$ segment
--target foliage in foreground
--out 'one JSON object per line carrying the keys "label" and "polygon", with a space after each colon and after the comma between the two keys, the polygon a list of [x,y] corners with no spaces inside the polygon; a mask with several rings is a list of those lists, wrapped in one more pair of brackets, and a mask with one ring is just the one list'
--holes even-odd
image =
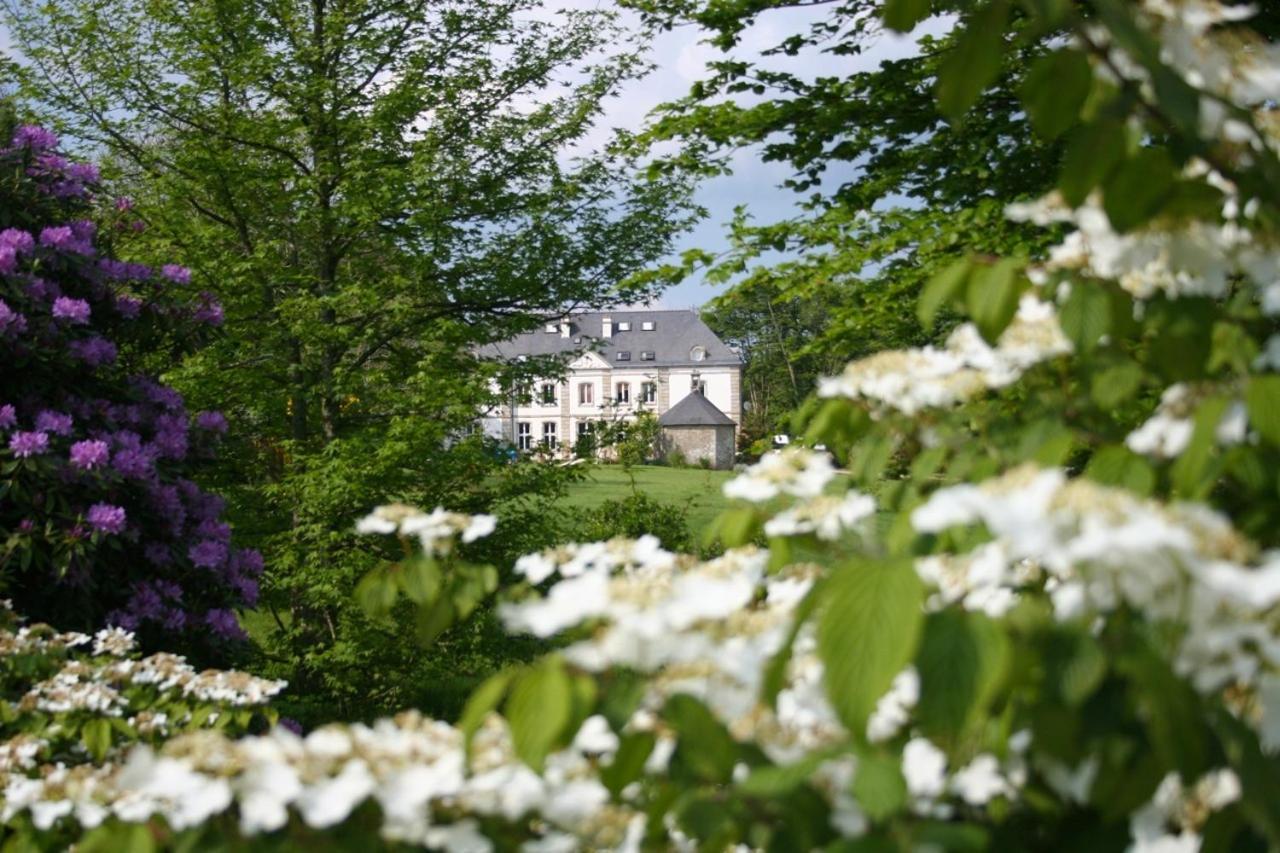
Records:
{"label": "foliage in foreground", "polygon": [[[108,844],[147,824],[174,845],[251,835],[281,847],[316,834],[371,843],[371,834],[442,849],[702,848],[815,849],[1270,849],[1280,845],[1280,555],[1276,550],[1280,453],[1276,142],[1270,125],[1280,55],[1239,23],[1246,10],[1195,0],[1131,5],[1098,0],[1099,19],[1079,20],[1067,4],[1028,3],[1067,34],[1024,102],[1044,132],[1074,127],[1057,193],[1009,213],[1071,231],[1042,264],[972,257],[932,280],[919,306],[926,323],[945,302],[970,315],[941,346],[876,354],[822,383],[809,434],[834,449],[860,491],[826,495],[835,471],[829,456],[798,448],[767,456],[724,487],[740,504],[717,525],[730,551],[709,562],[668,553],[652,538],[564,546],[524,556],[497,612],[508,630],[557,642],[557,652],[495,676],[476,691],[455,726],[409,715],[375,724],[249,737],[183,736],[102,765],[100,784],[65,787],[31,772],[10,774],[8,788],[31,792],[8,817],[32,840],[86,825],[77,808],[102,818]],[[995,0],[966,18],[942,92],[944,109],[958,113],[983,89],[1012,5]],[[393,509],[377,512],[363,524],[425,554],[451,550],[492,526],[489,519]],[[908,27],[929,5],[898,0],[884,9],[892,24]],[[67,814],[50,831],[22,822],[39,807]],[[1058,85],[1068,71],[1084,86]],[[762,534],[768,549],[743,544]]]}

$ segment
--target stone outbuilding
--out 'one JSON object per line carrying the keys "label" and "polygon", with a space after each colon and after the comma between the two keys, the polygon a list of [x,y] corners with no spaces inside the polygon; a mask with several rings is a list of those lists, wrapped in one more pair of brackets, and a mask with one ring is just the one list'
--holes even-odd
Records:
{"label": "stone outbuilding", "polygon": [[699,391],[695,390],[659,417],[661,449],[664,455],[676,450],[680,451],[688,462],[696,464],[705,458],[715,469],[729,469],[733,467],[736,441],[736,423]]}

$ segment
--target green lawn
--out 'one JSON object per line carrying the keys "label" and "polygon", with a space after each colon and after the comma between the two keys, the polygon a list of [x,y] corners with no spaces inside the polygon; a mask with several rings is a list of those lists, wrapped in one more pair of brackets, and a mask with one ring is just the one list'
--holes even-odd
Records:
{"label": "green lawn", "polygon": [[[696,538],[728,504],[721,491],[722,484],[733,476],[733,472],[688,468],[637,466],[632,469],[636,488],[650,497],[665,503],[689,507],[687,518],[690,530]],[[586,480],[571,487],[570,494],[560,502],[562,506],[586,508],[596,506],[603,500],[621,498],[630,493],[631,480],[621,466],[601,465],[591,468]]]}

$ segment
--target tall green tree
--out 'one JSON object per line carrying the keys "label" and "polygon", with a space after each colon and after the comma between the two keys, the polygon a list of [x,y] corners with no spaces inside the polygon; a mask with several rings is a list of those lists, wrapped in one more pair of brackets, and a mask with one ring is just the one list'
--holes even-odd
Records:
{"label": "tall green tree", "polygon": [[[958,52],[955,34],[919,37],[916,56],[882,62],[870,70],[851,71],[885,34],[882,7],[914,5],[858,0],[813,4],[781,0],[623,0],[656,27],[699,26],[709,44],[724,51],[686,96],[660,108],[647,139],[681,142],[680,152],[666,161],[668,169],[716,174],[728,168],[731,155],[747,147],[794,170],[784,185],[795,191],[801,212],[778,222],[763,218],[760,211],[743,210],[729,225],[731,248],[719,255],[691,256],[690,268],[703,263],[717,279],[750,282],[756,268],[782,300],[821,298],[833,304],[825,330],[811,338],[809,350],[847,359],[886,348],[923,343],[931,337],[903,307],[935,273],[966,254],[1035,255],[1052,242],[1054,234],[1005,219],[1003,209],[1008,202],[1036,197],[1051,188],[1062,146],[1034,130],[1017,98],[1032,62],[1046,51],[1047,32],[1030,32],[1024,18],[1017,19],[1018,37],[1008,52],[989,47],[983,72],[989,85],[964,117],[948,117],[937,102],[939,73]],[[748,60],[733,52],[744,32],[764,19],[781,34],[761,58]],[[824,66],[815,77],[787,70],[787,56],[821,55]],[[786,9],[807,5],[825,10],[811,26],[789,26]],[[946,1],[921,8],[944,17],[969,5]],[[780,250],[792,256],[781,265],[769,259]]]}
{"label": "tall green tree", "polygon": [[[197,358],[172,367],[170,379],[196,401],[226,409],[243,441],[218,485],[232,497],[240,528],[260,541],[270,566],[264,599],[268,654],[294,686],[349,717],[406,703],[425,678],[423,664],[402,653],[403,632],[365,620],[351,606],[351,588],[379,556],[350,533],[353,519],[387,497],[474,510],[545,487],[523,476],[493,476],[496,463],[477,442],[455,440],[487,400],[498,369],[477,364],[474,347],[533,327],[542,312],[644,298],[658,280],[635,275],[663,253],[693,213],[683,180],[641,178],[625,156],[586,144],[604,100],[646,69],[637,46],[605,11],[546,13],[535,0],[131,0],[106,5],[90,0],[6,0],[7,23],[26,61],[27,95],[69,135],[106,151],[115,187],[131,195],[150,228],[137,238],[136,253],[186,257],[196,282],[216,292],[226,309],[226,335]],[[444,655],[478,672],[473,643]],[[518,530],[537,513],[510,506]]]}
{"label": "tall green tree", "polygon": [[751,444],[767,437],[785,422],[788,415],[813,391],[818,376],[835,373],[843,364],[839,358],[810,347],[811,342],[826,331],[831,311],[838,310],[831,291],[819,291],[804,299],[786,294],[786,280],[779,284],[777,270],[762,268],[712,301],[702,312],[703,319],[718,336],[741,354],[745,362],[742,379],[743,417],[739,442]]}

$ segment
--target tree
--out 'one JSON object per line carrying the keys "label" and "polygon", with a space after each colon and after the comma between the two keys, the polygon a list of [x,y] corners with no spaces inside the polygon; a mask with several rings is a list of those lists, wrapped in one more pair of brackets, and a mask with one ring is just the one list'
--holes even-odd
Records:
{"label": "tree", "polygon": [[[743,148],[758,150],[762,160],[787,163],[795,172],[784,184],[796,193],[803,212],[782,221],[761,221],[756,211],[740,210],[729,225],[731,247],[718,257],[691,252],[686,269],[706,264],[708,279],[773,292],[775,302],[816,300],[828,306],[826,326],[810,339],[808,351],[846,359],[882,349],[917,344],[936,338],[903,309],[932,275],[966,253],[1035,256],[1051,244],[1055,234],[1010,221],[1002,213],[1007,202],[1036,197],[1051,188],[1062,144],[1034,133],[1017,97],[1031,63],[1046,50],[1046,33],[1025,32],[1013,49],[1001,54],[991,49],[990,85],[962,120],[939,109],[934,99],[939,74],[957,50],[956,33],[919,39],[917,56],[883,62],[874,70],[839,74],[839,64],[862,56],[884,30],[875,0],[846,0],[825,4],[826,16],[803,31],[787,31],[784,10],[797,5],[791,0],[751,2],[621,0],[659,28],[694,24],[725,54],[687,96],[661,107],[644,139],[651,142],[679,141],[679,153],[666,159],[665,168],[712,175],[727,169],[730,155]],[[813,80],[730,55],[743,30],[771,13],[768,26],[783,28],[772,57],[819,52],[832,64]],[[778,250],[795,256],[782,264],[756,263]]]}
{"label": "tree", "polygon": [[[533,327],[545,312],[641,298],[661,282],[641,274],[692,214],[682,181],[638,179],[630,162],[614,151],[588,151],[583,142],[605,99],[645,67],[609,14],[576,11],[547,18],[533,0],[426,2],[422,0],[250,0],[236,3],[130,2],[111,4],[7,0],[8,24],[26,59],[27,94],[76,138],[110,152],[110,183],[131,195],[150,228],[138,238],[137,252],[181,251],[201,285],[215,290],[225,306],[227,335],[169,375],[193,401],[216,401],[247,429],[219,480],[242,527],[261,543],[272,570],[266,586],[270,659],[302,690],[332,690],[343,708],[373,696],[393,708],[417,678],[397,672],[395,654],[369,658],[368,628],[350,608],[350,588],[378,560],[371,547],[348,534],[350,521],[388,494],[432,506],[448,495],[456,508],[485,509],[503,494],[501,467],[477,442],[457,440],[489,397],[489,380],[507,368],[478,365],[472,348]],[[373,677],[388,687],[365,689]]]}
{"label": "tree", "polygon": [[712,301],[702,312],[703,319],[720,338],[740,353],[744,361],[742,388],[744,407],[739,439],[740,446],[761,441],[780,428],[787,432],[790,415],[814,389],[818,377],[837,371],[843,362],[837,355],[811,345],[827,331],[833,309],[831,290],[820,290],[803,299],[785,294],[786,272],[775,278],[772,270],[759,270]]}

